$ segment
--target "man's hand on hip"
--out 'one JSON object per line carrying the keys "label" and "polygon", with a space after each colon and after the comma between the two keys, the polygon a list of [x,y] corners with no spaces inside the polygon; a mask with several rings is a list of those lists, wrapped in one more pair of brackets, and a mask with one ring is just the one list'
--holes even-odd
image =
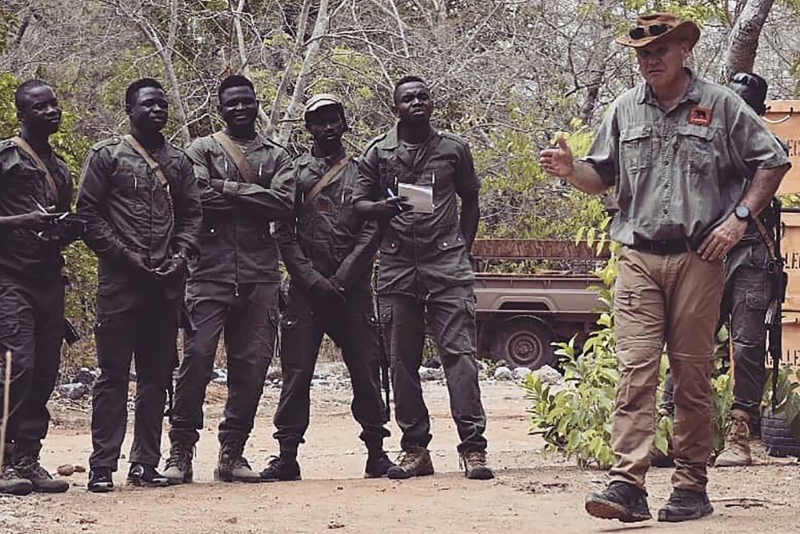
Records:
{"label": "man's hand on hip", "polygon": [[727,254],[741,239],[747,227],[747,221],[741,220],[732,213],[723,223],[719,225],[708,235],[700,246],[697,251],[703,260],[708,261],[719,261],[725,258]]}

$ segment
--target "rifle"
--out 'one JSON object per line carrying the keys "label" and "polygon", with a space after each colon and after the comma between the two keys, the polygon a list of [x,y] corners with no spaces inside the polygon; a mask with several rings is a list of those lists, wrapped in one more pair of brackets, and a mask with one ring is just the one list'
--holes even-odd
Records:
{"label": "rifle", "polygon": [[773,363],[772,376],[772,406],[774,411],[777,407],[778,401],[778,378],[780,361],[782,354],[782,305],[785,300],[785,294],[788,281],[788,275],[784,269],[784,260],[781,250],[780,243],[782,231],[781,214],[781,200],[774,198],[769,208],[772,212],[774,217],[774,228],[772,237],[758,217],[754,219],[768,251],[770,260],[767,269],[770,276],[773,292],[773,297],[768,307],[765,317],[765,324],[767,328],[768,340],[768,351]]}
{"label": "rifle", "polygon": [[[180,362],[178,355],[177,339],[173,349],[167,382],[167,404],[164,415],[172,423],[172,414],[174,406],[174,382],[173,377],[175,369],[179,366]],[[184,329],[184,336],[192,334],[196,331],[196,327],[191,317],[190,311],[186,305],[185,300],[182,300],[178,312],[179,329]]]}
{"label": "rifle", "polygon": [[390,380],[389,376],[390,370],[390,363],[387,355],[383,325],[381,318],[380,300],[377,285],[379,265],[376,260],[373,267],[373,278],[372,282],[374,297],[375,307],[376,327],[378,332],[379,348],[379,357],[381,377],[381,383],[384,393],[385,400],[383,410],[383,418],[384,422],[389,422],[391,418],[390,397]]}

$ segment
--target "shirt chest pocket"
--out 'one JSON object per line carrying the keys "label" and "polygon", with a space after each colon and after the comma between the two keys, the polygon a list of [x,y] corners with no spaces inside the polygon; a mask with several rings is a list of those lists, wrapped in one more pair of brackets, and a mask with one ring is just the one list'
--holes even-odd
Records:
{"label": "shirt chest pocket", "polygon": [[686,168],[693,177],[705,177],[711,172],[714,159],[714,140],[716,131],[710,127],[688,124],[679,125],[677,132],[676,163],[680,164],[682,168]]}
{"label": "shirt chest pocket", "polygon": [[620,132],[620,149],[625,170],[628,174],[641,174],[651,167],[653,161],[651,133],[653,128],[649,125],[634,125]]}

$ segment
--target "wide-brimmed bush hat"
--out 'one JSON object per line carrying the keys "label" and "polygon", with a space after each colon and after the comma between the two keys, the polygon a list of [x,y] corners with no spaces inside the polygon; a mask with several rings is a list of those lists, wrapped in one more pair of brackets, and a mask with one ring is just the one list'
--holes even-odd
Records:
{"label": "wide-brimmed bush hat", "polygon": [[673,41],[687,41],[692,49],[700,38],[700,29],[693,21],[681,21],[672,13],[656,13],[638,17],[635,27],[631,29],[624,35],[617,37],[616,41],[623,46],[641,48],[656,42]]}

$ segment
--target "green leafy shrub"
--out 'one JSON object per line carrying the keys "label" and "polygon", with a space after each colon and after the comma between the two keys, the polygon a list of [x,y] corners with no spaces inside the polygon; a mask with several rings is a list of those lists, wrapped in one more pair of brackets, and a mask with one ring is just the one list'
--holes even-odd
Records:
{"label": "green leafy shrub", "polygon": [[603,313],[597,323],[603,328],[591,334],[580,353],[575,348],[575,337],[567,343],[558,343],[556,353],[561,359],[565,378],[566,386],[558,391],[546,384],[535,374],[528,375],[523,385],[526,391],[526,398],[534,404],[529,410],[531,416],[531,433],[543,435],[547,451],[563,453],[567,458],[575,458],[581,467],[596,466],[603,469],[610,467],[614,458],[610,443],[611,435],[611,419],[614,408],[615,392],[619,379],[614,352],[613,319],[610,313]]}

